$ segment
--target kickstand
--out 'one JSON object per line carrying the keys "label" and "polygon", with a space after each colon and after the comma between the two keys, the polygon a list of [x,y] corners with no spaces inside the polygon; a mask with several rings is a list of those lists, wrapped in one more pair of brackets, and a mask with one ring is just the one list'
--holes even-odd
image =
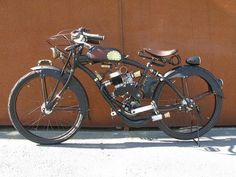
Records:
{"label": "kickstand", "polygon": [[[200,142],[199,129],[199,123],[197,118],[197,141],[194,137],[193,141],[198,145],[199,148],[200,146]],[[200,111],[199,107],[196,107],[197,113],[199,118],[201,118]]]}
{"label": "kickstand", "polygon": [[198,130],[196,131],[198,131],[198,135],[197,140],[195,139],[192,140],[198,145],[196,146],[200,147],[200,143],[199,130],[198,126],[197,125]]}

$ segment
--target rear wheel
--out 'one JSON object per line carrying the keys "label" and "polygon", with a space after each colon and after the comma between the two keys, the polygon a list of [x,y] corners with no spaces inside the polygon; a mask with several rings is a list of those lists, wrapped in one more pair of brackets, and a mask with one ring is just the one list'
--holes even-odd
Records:
{"label": "rear wheel", "polygon": [[[187,77],[175,77],[170,80],[178,89],[182,93],[186,99],[181,99],[177,94],[167,83],[163,82],[160,84],[154,96],[154,101],[155,99],[159,110],[162,110],[162,114],[169,111],[164,111],[165,109],[178,108],[170,111],[169,110],[170,116],[159,121],[159,128],[163,130],[167,134],[172,137],[183,140],[192,139],[202,135],[209,131],[212,127],[216,124],[219,117],[222,105],[222,97],[214,93],[213,89],[210,84],[209,78],[206,78],[196,73],[192,73]],[[186,104],[187,99],[188,103],[192,102],[192,108],[190,104]]]}
{"label": "rear wheel", "polygon": [[[57,94],[61,90],[66,80],[65,79],[60,79],[60,75],[56,71],[42,73],[36,71],[32,71],[21,78],[16,84],[12,90],[9,99],[9,113],[12,123],[17,130],[26,138],[34,142],[42,144],[54,144],[59,143],[66,140],[76,133],[76,131],[79,127],[83,118],[83,114],[81,113],[81,109],[84,110],[83,103],[85,98],[83,96],[79,91],[81,91],[81,87],[75,87],[71,84],[65,91],[62,96],[59,100],[58,104],[51,110],[46,110],[45,105],[52,95],[55,88]],[[58,87],[55,87],[58,81],[59,81]]]}

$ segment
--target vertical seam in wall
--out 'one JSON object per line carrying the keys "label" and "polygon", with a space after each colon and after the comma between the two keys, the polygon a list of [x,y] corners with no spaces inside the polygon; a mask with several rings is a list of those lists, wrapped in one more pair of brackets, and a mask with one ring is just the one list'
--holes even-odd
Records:
{"label": "vertical seam in wall", "polygon": [[193,28],[194,28],[193,22],[193,18],[194,6],[193,5],[194,1],[193,0],[190,4],[190,17],[191,31],[191,43],[192,47],[191,45],[191,51],[190,49],[191,53],[195,53],[196,51],[195,50],[197,49],[194,48],[195,44],[194,32]]}
{"label": "vertical seam in wall", "polygon": [[125,53],[124,46],[124,30],[123,15],[123,0],[118,0],[119,2],[118,1],[119,5],[119,11],[120,25],[120,29],[121,43],[121,48],[123,55]]}
{"label": "vertical seam in wall", "polygon": [[[207,11],[207,19],[208,17],[207,21],[209,22],[207,22],[209,26],[208,31],[209,40],[210,42],[209,41],[210,45],[213,43],[212,42],[213,38],[212,37],[212,26],[211,11],[211,6],[210,6],[208,1],[206,1]],[[213,62],[209,62],[210,64],[211,70],[214,71],[213,68],[214,70],[214,60]],[[214,52],[212,52],[211,55],[213,59],[215,59],[215,55],[216,56]],[[211,48],[209,49],[208,47],[208,51],[209,50],[212,50],[212,46],[209,47]]]}

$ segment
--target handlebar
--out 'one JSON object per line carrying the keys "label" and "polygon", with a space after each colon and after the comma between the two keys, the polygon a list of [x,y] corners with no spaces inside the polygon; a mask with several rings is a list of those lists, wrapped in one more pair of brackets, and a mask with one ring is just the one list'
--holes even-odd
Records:
{"label": "handlebar", "polygon": [[75,30],[71,32],[71,36],[72,40],[74,40],[76,42],[80,41],[82,42],[86,42],[94,44],[99,44],[99,42],[105,39],[105,36],[101,36],[103,35],[89,33],[89,29],[87,29],[83,27],[80,28]]}
{"label": "handlebar", "polygon": [[[62,52],[67,52],[71,50],[80,46],[85,47],[90,49],[94,46],[90,44],[99,44],[99,42],[105,39],[105,36],[102,35],[89,33],[89,30],[83,27],[82,27],[74,30],[72,30],[70,29],[61,31],[55,35],[51,36],[47,41],[53,48],[61,49]],[[65,42],[65,43],[62,42],[66,41]]]}

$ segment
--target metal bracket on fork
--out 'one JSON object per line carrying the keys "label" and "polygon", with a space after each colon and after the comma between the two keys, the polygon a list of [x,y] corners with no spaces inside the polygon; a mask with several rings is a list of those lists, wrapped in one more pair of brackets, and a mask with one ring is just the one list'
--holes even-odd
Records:
{"label": "metal bracket on fork", "polygon": [[52,61],[51,60],[43,59],[41,60],[39,60],[37,64],[39,66],[44,65],[48,65],[52,66]]}

